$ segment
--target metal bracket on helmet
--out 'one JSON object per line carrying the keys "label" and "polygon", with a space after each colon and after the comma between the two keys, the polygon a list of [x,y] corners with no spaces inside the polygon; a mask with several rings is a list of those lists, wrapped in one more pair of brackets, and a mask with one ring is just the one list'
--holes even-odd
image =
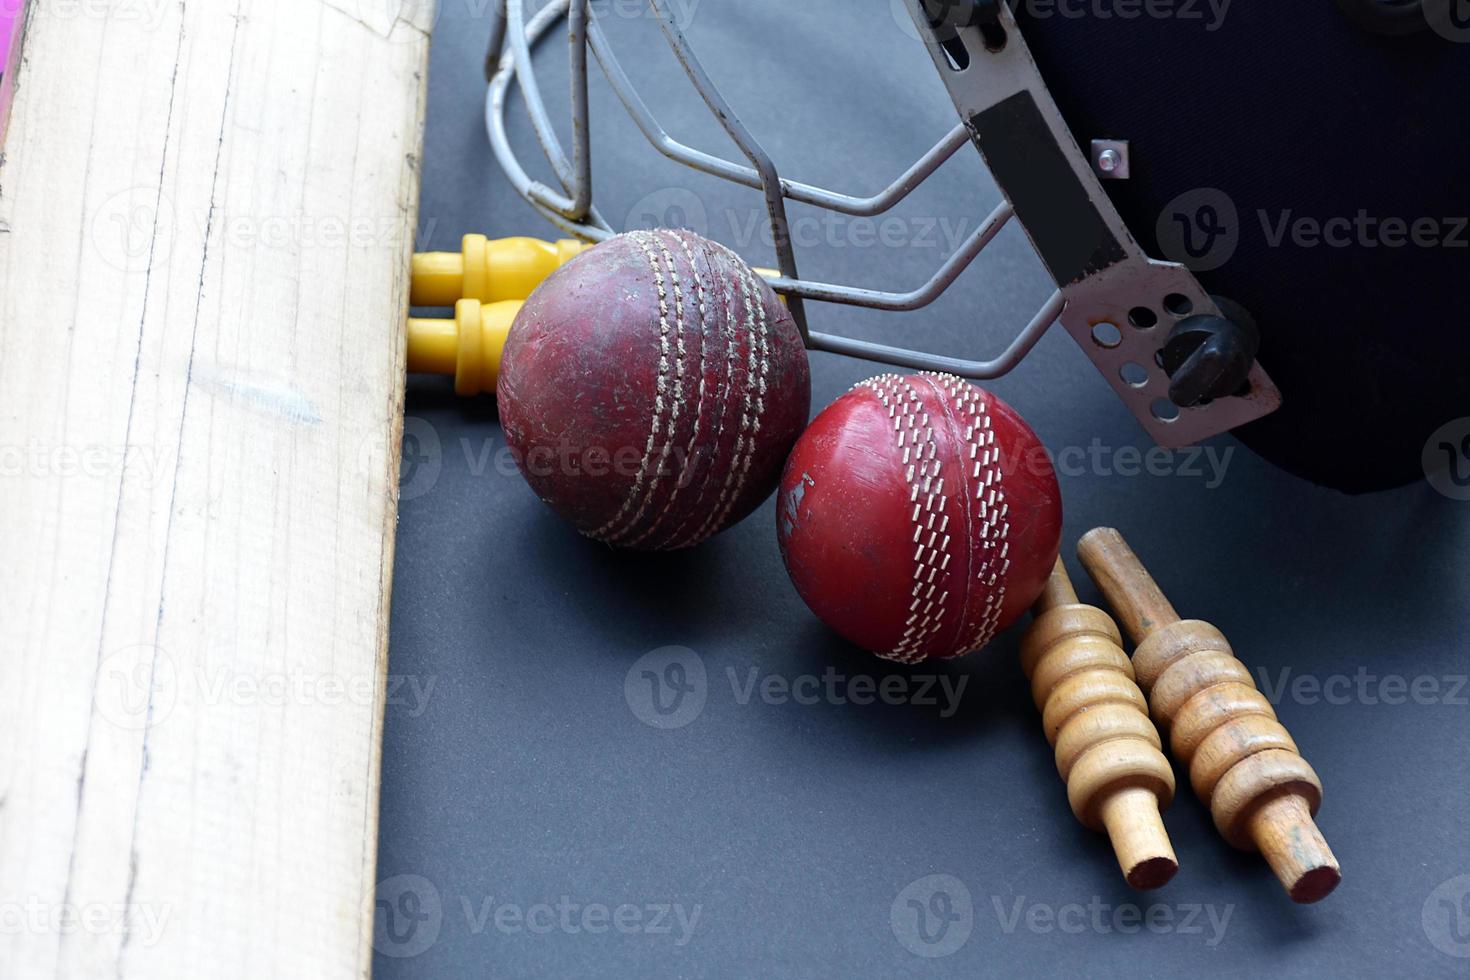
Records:
{"label": "metal bracket on helmet", "polygon": [[1170,400],[1171,379],[1160,356],[1175,322],[1198,315],[1226,318],[1186,266],[1151,259],[1135,241],[1104,189],[1093,166],[1068,129],[1006,4],[989,7],[990,25],[976,23],[964,0],[910,0],[910,13],[973,140],[1066,301],[1060,320],[1159,445],[1184,446],[1241,425],[1278,408],[1281,396],[1259,364],[1248,361],[1248,374],[1188,407]]}

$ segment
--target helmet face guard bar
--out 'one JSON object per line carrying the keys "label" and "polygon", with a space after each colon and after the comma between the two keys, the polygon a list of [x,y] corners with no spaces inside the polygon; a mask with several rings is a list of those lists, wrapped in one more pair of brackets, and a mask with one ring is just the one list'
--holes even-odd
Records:
{"label": "helmet face guard bar", "polygon": [[[1068,131],[1009,9],[1001,0],[907,0],[909,10],[959,113],[960,123],[879,194],[860,198],[781,178],[773,162],[706,75],[666,0],[648,0],[662,31],[692,84],[748,162],[740,165],[688,147],[667,134],[634,89],[589,10],[588,0],[554,0],[526,22],[522,0],[497,0],[487,67],[486,125],[494,153],[516,191],[554,225],[587,241],[602,241],[615,233],[592,204],[586,51],[598,61],[610,85],[646,138],[661,153],[692,168],[764,192],[779,268],[769,281],[786,299],[808,347],[920,370],[938,370],[980,380],[1003,376],[1020,362],[1058,318],[1159,446],[1176,447],[1203,440],[1268,414],[1280,405],[1280,395],[1250,350],[1224,389],[1185,408],[1171,402],[1167,365],[1177,370],[1179,351],[1164,352],[1183,319],[1233,324],[1185,266],[1152,259],[1140,248],[1109,199],[1091,162]],[[880,215],[904,199],[967,141],[977,145],[1005,199],[925,284],[909,292],[887,292],[803,280],[798,272],[785,209],[787,198],[853,215]],[[809,331],[803,301],[807,299],[889,310],[917,310],[940,295],[1014,216],[1059,288],[1001,354],[987,361],[967,360]],[[547,116],[530,56],[533,46],[565,15],[570,48],[573,151],[569,160]],[[512,81],[520,85],[532,124],[561,190],[530,179],[509,143],[504,104]],[[1220,371],[1217,361],[1190,357],[1191,370]]]}

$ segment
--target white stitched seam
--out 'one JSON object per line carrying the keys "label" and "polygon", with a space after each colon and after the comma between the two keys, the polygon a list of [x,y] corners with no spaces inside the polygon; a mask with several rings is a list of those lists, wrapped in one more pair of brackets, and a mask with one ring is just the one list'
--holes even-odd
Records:
{"label": "white stitched seam", "polygon": [[[684,342],[684,294],[678,266],[669,250],[669,244],[664,237],[668,232],[651,232],[650,237],[658,243],[664,266],[669,274],[669,286],[673,293],[673,324],[675,328],[675,358],[673,362],[673,397],[669,407],[669,430],[664,434],[663,449],[659,455],[659,467],[648,484],[648,491],[637,511],[611,541],[633,532],[656,497],[660,479],[669,468],[669,455],[673,450],[673,437],[679,425],[679,415],[684,408],[684,361],[686,352]],[[678,497],[680,480],[675,480],[672,493],[650,525],[628,545],[636,545],[650,534],[673,504],[673,498]],[[664,297],[663,282],[659,279],[659,316],[663,318],[668,302]],[[694,429],[697,436],[700,416],[694,411]],[[698,283],[698,273],[693,272],[691,263],[691,274]]]}
{"label": "white stitched seam", "polygon": [[741,419],[730,467],[718,498],[708,517],[686,544],[692,545],[704,540],[721,527],[739,498],[755,455],[761,419],[764,409],[769,360],[769,346],[767,340],[767,314],[763,295],[754,273],[739,257],[725,248],[744,285],[745,315],[744,323],[749,339],[745,390],[743,394]]}
{"label": "white stitched seam", "polygon": [[[686,515],[666,538],[666,546],[674,548],[686,547],[698,541],[692,538],[680,541],[684,530],[701,512],[699,506],[712,482],[718,460],[719,447],[725,433],[734,387],[736,352],[736,335],[734,326],[736,297],[731,278],[716,267],[713,254],[707,254],[706,258],[714,275],[722,284],[724,314],[718,332],[723,345],[725,368],[725,390],[722,395],[716,384],[719,413],[708,464],[698,492]],[[708,247],[717,243],[704,241],[707,253],[711,251]]]}
{"label": "white stitched seam", "polygon": [[[658,258],[651,246],[654,236],[646,232],[631,232],[628,237],[644,254],[649,262],[658,296],[660,355],[651,427],[644,453],[630,493],[614,517],[587,535],[595,539],[612,542],[625,533],[631,522],[615,533],[613,529],[621,525],[641,496],[645,508],[657,482],[657,471],[652,478],[645,496],[644,489],[644,478],[652,459],[667,396],[670,347],[667,294],[664,276],[659,267]],[[666,439],[664,456],[666,457],[669,443]],[[677,419],[677,404],[674,405],[674,419]],[[672,435],[673,423],[671,419],[669,431]]]}
{"label": "white stitched seam", "polygon": [[949,519],[944,512],[948,498],[944,493],[944,478],[932,424],[916,389],[900,376],[889,374],[859,384],[871,390],[888,412],[909,490],[910,519],[913,526],[913,583],[903,637],[892,651],[877,654],[886,659],[910,664],[925,660],[925,648],[941,627],[949,593],[935,580],[946,572],[952,558]]}
{"label": "white stitched seam", "polygon": [[957,652],[966,653],[983,647],[995,634],[1001,616],[1010,564],[1008,507],[1002,483],[1002,451],[998,444],[985,398],[974,386],[952,375],[932,374],[933,378],[948,391],[967,424],[964,436],[966,448],[961,464],[966,467],[966,487],[973,487],[974,511],[978,513],[978,541],[972,541],[972,547],[981,549],[981,558],[975,580],[986,597],[985,605],[971,633]]}

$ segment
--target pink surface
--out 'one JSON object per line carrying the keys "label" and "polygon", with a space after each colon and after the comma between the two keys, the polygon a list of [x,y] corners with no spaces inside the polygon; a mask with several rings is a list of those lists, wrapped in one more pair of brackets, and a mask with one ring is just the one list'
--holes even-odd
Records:
{"label": "pink surface", "polygon": [[13,92],[14,84],[13,73],[6,71],[13,44],[13,37],[19,26],[20,20],[20,13],[24,5],[24,0],[0,0],[0,141],[3,141],[9,117],[9,106]]}
{"label": "pink surface", "polygon": [[0,0],[0,72],[5,67],[10,49],[13,32],[16,25],[19,21],[19,14],[22,4],[22,0]]}

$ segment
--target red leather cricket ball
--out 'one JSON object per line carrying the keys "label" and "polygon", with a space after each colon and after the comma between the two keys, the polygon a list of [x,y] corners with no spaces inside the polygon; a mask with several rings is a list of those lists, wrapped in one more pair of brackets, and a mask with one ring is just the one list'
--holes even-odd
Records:
{"label": "red leather cricket ball", "polygon": [[585,535],[619,547],[656,550],[690,547],[744,518],[773,492],[786,457],[810,416],[810,377],[806,351],[790,314],[767,283],[727,247],[682,230],[654,230],[621,234],[579,255],[550,276],[526,302],[508,333],[496,389],[501,423],[519,467],[540,499]]}
{"label": "red leather cricket ball", "polygon": [[777,506],[778,538],[786,567],[799,594],[816,615],[843,637],[888,659],[909,663],[958,656],[978,649],[1014,621],[1037,599],[1059,553],[1062,518],[1059,487],[1050,461],[1033,431],[1008,405],[990,393],[953,376],[928,373],[908,376],[886,375],[864,381],[823,410],[799,440],[784,469]]}

